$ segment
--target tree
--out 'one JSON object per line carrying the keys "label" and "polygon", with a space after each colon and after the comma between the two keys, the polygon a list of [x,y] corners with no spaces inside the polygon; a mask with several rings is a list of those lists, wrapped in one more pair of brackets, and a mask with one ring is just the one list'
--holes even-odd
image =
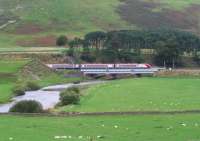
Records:
{"label": "tree", "polygon": [[94,53],[95,52],[89,51],[91,50],[87,47],[85,47],[82,52],[81,54],[81,58],[83,61],[90,62],[91,63],[96,61],[96,57]]}
{"label": "tree", "polygon": [[75,38],[68,43],[70,47],[76,49],[81,49],[79,48],[83,47],[83,42],[85,42],[81,39],[76,37],[77,38]]}
{"label": "tree", "polygon": [[103,62],[112,63],[116,63],[118,60],[118,52],[117,51],[110,48],[105,48],[107,49],[103,49],[101,52],[101,61]]}
{"label": "tree", "polygon": [[87,43],[87,44],[89,47],[98,49],[102,48],[104,43],[106,39],[106,33],[101,31],[97,31],[95,32],[91,32],[85,35],[85,38],[84,38]]}
{"label": "tree", "polygon": [[66,36],[62,35],[58,37],[56,42],[57,46],[65,46],[67,44],[68,40]]}
{"label": "tree", "polygon": [[175,64],[176,64],[178,59],[180,55],[180,51],[179,47],[176,42],[175,40],[171,40],[171,39],[166,42],[167,43],[161,42],[162,41],[156,43],[156,57],[155,55],[156,62],[159,66],[160,65],[163,63],[164,67],[169,66],[173,67],[174,68],[175,68]]}

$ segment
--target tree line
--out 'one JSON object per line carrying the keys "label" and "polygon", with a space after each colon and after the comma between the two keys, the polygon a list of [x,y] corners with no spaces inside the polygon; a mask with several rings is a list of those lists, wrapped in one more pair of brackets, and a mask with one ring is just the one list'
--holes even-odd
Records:
{"label": "tree line", "polygon": [[142,50],[148,50],[153,57],[157,65],[173,66],[174,67],[178,62],[181,56],[185,54],[190,54],[197,59],[200,48],[200,38],[196,35],[192,33],[173,29],[158,29],[154,30],[127,30],[113,31],[107,32],[99,31],[91,32],[85,35],[83,39],[79,38],[75,38],[67,43],[71,48],[65,53],[72,57],[79,58],[84,61],[89,62],[97,62],[95,61],[114,63],[118,62],[127,63],[136,62],[138,63],[143,62],[143,55]]}

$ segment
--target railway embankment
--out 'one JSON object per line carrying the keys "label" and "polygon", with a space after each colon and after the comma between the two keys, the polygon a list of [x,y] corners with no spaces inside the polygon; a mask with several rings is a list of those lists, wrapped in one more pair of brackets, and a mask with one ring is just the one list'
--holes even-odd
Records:
{"label": "railway embankment", "polygon": [[198,68],[194,69],[180,69],[166,70],[160,71],[155,74],[155,76],[162,77],[200,77],[200,69]]}

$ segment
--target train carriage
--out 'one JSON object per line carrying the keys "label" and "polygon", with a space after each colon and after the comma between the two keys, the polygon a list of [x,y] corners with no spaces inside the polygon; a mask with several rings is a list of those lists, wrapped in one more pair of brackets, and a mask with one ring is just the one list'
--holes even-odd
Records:
{"label": "train carriage", "polygon": [[114,64],[82,64],[81,67],[81,69],[110,69],[114,68]]}
{"label": "train carriage", "polygon": [[115,64],[115,68],[120,69],[147,69],[151,68],[151,65],[149,64]]}
{"label": "train carriage", "polygon": [[153,67],[149,64],[141,64],[131,63],[129,64],[47,64],[47,66],[53,69],[149,69]]}

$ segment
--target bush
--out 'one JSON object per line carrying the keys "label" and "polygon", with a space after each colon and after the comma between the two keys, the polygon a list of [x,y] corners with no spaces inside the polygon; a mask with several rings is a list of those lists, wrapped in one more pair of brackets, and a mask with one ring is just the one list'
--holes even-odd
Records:
{"label": "bush", "polygon": [[72,87],[67,90],[69,91],[73,91],[78,94],[80,93],[80,89],[77,87]]}
{"label": "bush", "polygon": [[24,95],[26,91],[34,91],[40,89],[40,86],[37,84],[33,82],[27,82],[24,84],[20,84],[16,85],[13,89],[13,94],[16,96],[20,96]]}
{"label": "bush", "polygon": [[62,92],[60,95],[60,100],[62,105],[77,104],[79,103],[80,99],[79,90],[75,88],[71,88],[67,90]]}
{"label": "bush", "polygon": [[31,100],[23,100],[25,101],[21,101],[17,103],[12,107],[11,107],[9,111],[11,112],[20,113],[39,113],[43,112],[43,110],[42,106],[39,102]]}
{"label": "bush", "polygon": [[16,96],[20,96],[25,95],[26,88],[24,86],[20,85],[16,85],[13,89],[13,94]]}
{"label": "bush", "polygon": [[59,46],[65,46],[67,44],[68,40],[66,36],[62,35],[61,36],[57,38],[56,44]]}
{"label": "bush", "polygon": [[33,82],[27,82],[26,85],[26,90],[29,91],[39,90],[40,88],[40,87],[37,83]]}

